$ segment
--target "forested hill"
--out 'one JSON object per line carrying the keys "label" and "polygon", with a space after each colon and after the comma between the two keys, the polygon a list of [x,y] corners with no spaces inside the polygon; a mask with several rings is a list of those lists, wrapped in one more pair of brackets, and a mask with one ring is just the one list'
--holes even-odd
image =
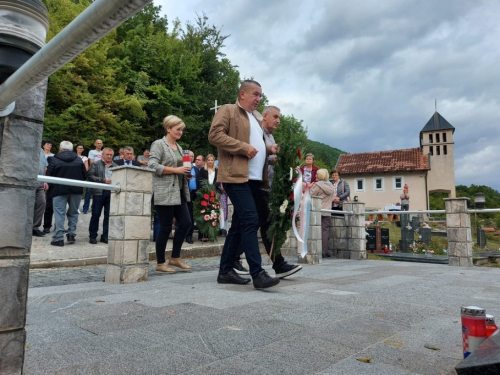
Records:
{"label": "forested hill", "polygon": [[330,170],[334,168],[340,155],[346,153],[346,152],[322,143],[315,141],[311,140],[307,140],[306,145],[306,151],[314,154],[316,160],[324,163],[326,165],[317,165],[320,163],[314,163],[319,167],[326,167]]}

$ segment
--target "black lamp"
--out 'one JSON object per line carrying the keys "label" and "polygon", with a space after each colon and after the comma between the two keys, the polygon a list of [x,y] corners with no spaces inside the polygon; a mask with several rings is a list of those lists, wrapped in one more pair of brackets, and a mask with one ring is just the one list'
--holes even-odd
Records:
{"label": "black lamp", "polygon": [[48,11],[45,5],[39,0],[0,0],[0,85],[2,83],[45,45],[46,36],[49,26],[48,15]]}

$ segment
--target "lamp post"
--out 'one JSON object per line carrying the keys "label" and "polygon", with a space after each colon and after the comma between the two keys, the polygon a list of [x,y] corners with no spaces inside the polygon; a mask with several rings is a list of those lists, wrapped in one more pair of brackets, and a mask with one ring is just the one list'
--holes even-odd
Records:
{"label": "lamp post", "polygon": [[[0,85],[5,81],[27,61],[42,48],[45,44],[46,35],[49,27],[48,11],[45,5],[39,0],[0,0]],[[0,108],[0,114],[7,115],[13,111],[15,104],[11,102],[6,108]]]}

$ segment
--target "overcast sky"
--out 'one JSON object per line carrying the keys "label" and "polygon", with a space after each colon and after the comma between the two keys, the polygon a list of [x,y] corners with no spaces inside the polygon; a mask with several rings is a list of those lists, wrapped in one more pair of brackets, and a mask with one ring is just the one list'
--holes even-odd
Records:
{"label": "overcast sky", "polygon": [[242,78],[254,77],[261,84],[270,104],[280,107],[283,114],[302,120],[307,129],[309,138],[352,153],[419,147],[419,132],[434,113],[436,98],[438,112],[454,127],[456,184],[488,185],[500,191],[500,47],[500,1],[462,0],[375,0],[322,0],[256,0],[252,1],[200,0],[166,1],[155,0],[170,21],[177,18],[184,24],[189,21],[194,23],[197,14],[207,14],[210,23],[222,29],[223,36],[230,34],[223,52],[238,69]]}

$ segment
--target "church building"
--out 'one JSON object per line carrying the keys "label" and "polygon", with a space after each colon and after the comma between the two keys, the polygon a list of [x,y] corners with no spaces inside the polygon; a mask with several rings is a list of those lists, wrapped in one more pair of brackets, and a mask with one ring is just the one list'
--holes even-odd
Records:
{"label": "church building", "polygon": [[455,128],[436,111],[420,132],[420,147],[416,148],[351,154],[344,154],[339,157],[336,167],[339,171],[341,177],[348,182],[351,190],[351,200],[356,195],[359,201],[366,203],[366,209],[383,210],[385,206],[398,204],[405,184],[409,186],[410,202],[410,210],[424,210],[429,209],[429,194],[435,192],[442,192],[447,193],[449,197],[455,197],[454,146],[453,136]]}

